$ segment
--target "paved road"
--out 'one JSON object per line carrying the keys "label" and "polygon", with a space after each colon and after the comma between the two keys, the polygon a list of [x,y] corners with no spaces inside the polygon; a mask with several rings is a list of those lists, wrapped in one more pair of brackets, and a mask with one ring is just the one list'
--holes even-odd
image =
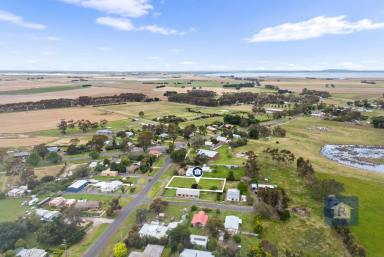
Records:
{"label": "paved road", "polygon": [[146,202],[147,200],[147,194],[152,187],[159,179],[165,172],[169,167],[171,165],[171,161],[169,157],[167,157],[164,164],[150,182],[144,186],[143,190],[126,206],[122,210],[119,215],[114,221],[107,229],[98,239],[88,250],[82,257],[95,257],[100,256],[101,251],[102,251],[108,242],[124,222],[127,217],[134,211],[136,207]]}
{"label": "paved road", "polygon": [[221,204],[208,202],[202,201],[197,201],[195,200],[182,202],[176,201],[170,201],[166,199],[168,203],[172,205],[189,207],[193,205],[200,207],[214,209],[218,209],[226,211],[234,211],[238,212],[249,213],[253,212],[253,207],[247,206],[242,206],[225,204]]}

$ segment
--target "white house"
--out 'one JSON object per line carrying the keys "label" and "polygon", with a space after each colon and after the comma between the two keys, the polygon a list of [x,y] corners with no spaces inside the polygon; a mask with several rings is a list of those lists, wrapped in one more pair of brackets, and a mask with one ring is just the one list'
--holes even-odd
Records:
{"label": "white house", "polygon": [[213,252],[204,251],[189,249],[185,249],[180,253],[180,257],[216,257],[211,253]]}
{"label": "white house", "polygon": [[53,147],[49,147],[47,148],[48,152],[56,152],[56,153],[60,151],[60,148],[55,146],[51,146]]}
{"label": "white house", "polygon": [[165,139],[169,137],[167,133],[163,133],[159,135],[160,138]]}
{"label": "white house", "polygon": [[172,222],[167,225],[165,225],[159,222],[154,221],[150,223],[145,223],[141,228],[139,232],[140,237],[152,237],[160,239],[166,237],[167,235],[167,231],[168,231],[175,228],[178,224],[178,222]]}
{"label": "white house", "polygon": [[45,250],[41,249],[34,248],[30,249],[25,249],[23,248],[18,251],[17,250],[16,256],[19,257],[47,257],[49,256],[47,252]]}
{"label": "white house", "polygon": [[199,189],[185,188],[177,188],[176,191],[176,197],[183,198],[195,199],[199,199],[200,194],[200,190]]}
{"label": "white house", "polygon": [[123,184],[121,181],[113,180],[115,181],[102,181],[95,184],[96,187],[100,189],[101,192],[106,193],[110,193],[115,191],[121,188]]}
{"label": "white house", "polygon": [[215,132],[213,131],[217,131],[217,128],[216,128],[212,126],[207,126],[207,130]]}
{"label": "white house", "polygon": [[251,187],[252,191],[257,192],[258,190],[259,189],[264,188],[269,189],[273,189],[277,187],[277,185],[265,184],[258,184],[255,183],[251,184]]}
{"label": "white house", "polygon": [[207,157],[212,159],[217,157],[218,156],[218,152],[216,151],[207,150],[203,149],[199,149],[197,152],[198,155],[203,155],[207,156]]}
{"label": "white house", "polygon": [[208,239],[208,237],[206,236],[194,235],[190,235],[190,240],[191,244],[201,246],[205,248],[207,247]]}
{"label": "white house", "polygon": [[227,143],[231,140],[229,140],[225,137],[221,136],[217,136],[216,139],[218,142],[223,143]]}
{"label": "white house", "polygon": [[240,201],[240,191],[237,189],[229,189],[227,190],[226,199],[228,201],[236,201],[236,202]]}
{"label": "white house", "polygon": [[125,132],[125,133],[127,137],[131,137],[134,136],[134,133],[130,131],[129,131]]}
{"label": "white house", "polygon": [[234,234],[238,233],[240,224],[242,224],[242,220],[236,216],[226,216],[225,219],[224,228],[230,233]]}
{"label": "white house", "polygon": [[21,186],[17,188],[15,188],[11,190],[7,193],[8,197],[15,197],[13,198],[22,197],[27,192],[28,188],[27,186]]}
{"label": "white house", "polygon": [[214,146],[212,145],[214,144],[210,141],[205,141],[204,145],[210,147]]}
{"label": "white house", "polygon": [[112,135],[113,133],[111,130],[107,129],[101,129],[103,130],[98,130],[96,131],[96,135],[104,135],[109,136],[107,135]]}

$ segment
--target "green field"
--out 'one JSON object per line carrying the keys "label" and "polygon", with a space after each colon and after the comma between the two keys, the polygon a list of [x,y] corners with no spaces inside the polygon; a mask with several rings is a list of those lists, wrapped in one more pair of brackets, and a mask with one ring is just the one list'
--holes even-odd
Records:
{"label": "green field", "polygon": [[0,222],[9,221],[13,221],[25,213],[25,208],[21,205],[21,203],[28,199],[22,198],[19,198],[15,199],[6,199],[0,200]]}
{"label": "green field", "polygon": [[[208,179],[204,179],[204,177],[202,177],[199,182],[198,184],[200,189],[207,190],[219,190],[221,189],[223,185],[223,181],[222,180]],[[174,177],[169,185],[169,187],[190,188],[191,188],[192,184],[193,184],[197,183],[194,177]],[[215,188],[217,189],[212,189]]]}
{"label": "green field", "polygon": [[[367,126],[361,126],[348,124],[339,122],[327,121],[315,118],[299,118],[282,125],[287,131],[287,138],[272,139],[268,141],[252,141],[246,146],[236,149],[235,151],[255,150],[257,153],[268,147],[276,147],[291,150],[297,157],[302,156],[311,161],[319,177],[333,178],[341,182],[345,183],[346,195],[358,196],[360,201],[359,218],[359,225],[352,229],[358,239],[366,249],[368,256],[381,257],[384,250],[384,245],[380,243],[384,237],[384,230],[378,228],[384,227],[383,211],[384,201],[383,192],[384,184],[384,176],[381,174],[361,170],[345,166],[325,158],[320,154],[320,150],[324,144],[355,144],[378,145],[384,145],[383,131]],[[281,229],[274,224],[269,229],[276,230],[276,236]],[[327,132],[322,132],[316,128],[320,127],[327,128]],[[299,224],[292,224],[288,231],[294,231],[293,228]],[[268,173],[271,175],[275,174],[272,168]],[[282,179],[281,183],[286,183],[287,180]],[[279,140],[279,144],[274,143]],[[299,190],[299,185],[295,189]],[[289,239],[291,235],[286,235]]]}
{"label": "green field", "polygon": [[48,87],[34,88],[22,89],[18,90],[0,91],[0,95],[24,95],[35,94],[46,93],[63,91],[79,89],[83,88],[82,86],[76,85],[67,85],[63,86],[56,86]]}

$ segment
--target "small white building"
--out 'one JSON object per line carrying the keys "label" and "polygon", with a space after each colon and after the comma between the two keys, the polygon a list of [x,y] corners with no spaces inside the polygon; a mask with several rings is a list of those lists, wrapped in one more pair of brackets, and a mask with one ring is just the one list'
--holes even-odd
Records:
{"label": "small white building", "polygon": [[212,145],[214,144],[210,141],[205,141],[204,145],[210,147],[214,146]]}
{"label": "small white building", "polygon": [[242,138],[241,137],[241,136],[237,134],[233,134],[233,138],[238,139]]}
{"label": "small white building", "polygon": [[126,131],[128,132],[125,132],[125,134],[127,137],[131,137],[134,136],[134,133],[130,131]]}
{"label": "small white building", "polygon": [[7,193],[8,197],[11,197],[16,198],[21,197],[26,194],[27,190],[28,192],[28,187],[26,186],[21,186],[17,188],[15,188],[11,190]]}
{"label": "small white building", "polygon": [[235,234],[239,232],[239,227],[242,223],[242,221],[239,217],[235,216],[226,216],[225,219],[224,228],[230,233]]}
{"label": "small white building", "polygon": [[60,151],[60,148],[55,146],[51,146],[53,147],[49,147],[47,148],[48,152],[56,152],[56,153]]}
{"label": "small white building", "polygon": [[101,192],[106,193],[110,193],[115,191],[121,188],[123,184],[121,181],[113,180],[115,181],[102,181],[95,184],[95,187],[99,188]]}
{"label": "small white building", "polygon": [[218,156],[218,152],[216,151],[209,150],[203,149],[199,149],[197,152],[198,155],[203,155],[207,156],[207,157],[212,159],[217,157]]}
{"label": "small white building", "polygon": [[163,139],[166,139],[170,136],[166,133],[163,133],[158,136]]}
{"label": "small white building", "polygon": [[231,140],[229,140],[225,137],[221,136],[217,136],[216,139],[219,143],[227,143]]}
{"label": "small white building", "polygon": [[250,185],[252,186],[251,187],[252,191],[257,192],[258,190],[263,188],[268,189],[273,189],[277,187],[277,185],[265,184],[258,184],[254,183]]}
{"label": "small white building", "polygon": [[197,250],[189,249],[185,249],[180,253],[180,257],[215,257],[212,253],[212,252]]}
{"label": "small white building", "polygon": [[205,248],[207,247],[208,239],[208,237],[206,236],[194,235],[190,235],[190,240],[191,244],[201,246]]}
{"label": "small white building", "polygon": [[96,131],[96,135],[104,135],[108,136],[113,134],[113,132],[111,130],[107,129],[101,129],[103,130],[98,130]]}
{"label": "small white building", "polygon": [[22,248],[24,249],[19,250],[16,254],[17,257],[47,257],[49,256],[47,252],[45,250],[41,249],[34,248],[30,249],[26,249]]}
{"label": "small white building", "polygon": [[176,197],[182,198],[195,199],[199,199],[200,194],[200,190],[199,189],[185,188],[177,188],[176,191]]}
{"label": "small white building", "polygon": [[216,128],[212,126],[207,126],[207,130],[212,131],[212,132],[217,131],[217,128]]}
{"label": "small white building", "polygon": [[233,201],[239,202],[240,200],[240,191],[237,189],[229,189],[227,190],[226,199],[228,201],[230,201],[235,202]]}

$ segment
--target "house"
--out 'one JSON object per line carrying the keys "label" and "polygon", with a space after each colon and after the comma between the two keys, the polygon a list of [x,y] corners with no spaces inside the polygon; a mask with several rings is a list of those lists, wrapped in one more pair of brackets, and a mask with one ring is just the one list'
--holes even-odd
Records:
{"label": "house", "polygon": [[227,143],[231,140],[229,140],[225,137],[221,136],[217,136],[216,139],[219,143]]}
{"label": "house", "polygon": [[[191,177],[194,176],[193,171],[196,167],[194,166],[189,166],[185,174],[185,176]],[[212,172],[212,169],[210,167],[205,164],[204,164],[202,168],[201,166],[201,168],[204,174],[205,171],[206,172]]]}
{"label": "house", "polygon": [[130,131],[126,131],[128,132],[125,132],[126,137],[130,137],[134,136],[134,133]]}
{"label": "house", "polygon": [[194,214],[192,219],[191,223],[193,227],[205,227],[208,221],[208,215],[206,215],[204,211],[200,211],[196,214]]}
{"label": "house", "polygon": [[65,198],[61,197],[57,197],[49,201],[48,205],[51,207],[58,207],[64,204],[66,200]]}
{"label": "house", "polygon": [[78,200],[75,205],[74,208],[82,211],[88,210],[97,209],[101,206],[100,205],[99,201],[93,200]]}
{"label": "house", "polygon": [[214,146],[213,145],[213,142],[209,141],[205,141],[204,145],[210,147]]}
{"label": "house", "polygon": [[159,239],[166,237],[168,231],[174,229],[178,224],[178,222],[172,222],[167,225],[165,225],[159,222],[153,221],[150,223],[146,223],[140,228],[139,233],[140,237],[153,237]]}
{"label": "house", "polygon": [[149,244],[145,247],[144,252],[142,252],[132,251],[129,255],[128,257],[161,257],[162,253],[164,249],[164,246],[158,245]]}
{"label": "house", "polygon": [[266,110],[266,113],[276,113],[283,112],[283,109],[269,108],[264,109]]}
{"label": "house", "polygon": [[198,155],[204,155],[211,159],[213,159],[217,157],[218,157],[218,152],[216,151],[207,150],[203,149],[199,149],[197,152]]}
{"label": "house", "polygon": [[208,237],[206,236],[194,235],[190,235],[190,243],[194,245],[200,246],[206,248],[207,246],[208,241]]}
{"label": "house", "polygon": [[94,161],[90,163],[88,167],[94,169],[92,168],[97,168],[95,167],[99,164],[98,163],[97,161]]}
{"label": "house", "polygon": [[325,113],[321,111],[315,111],[311,113],[311,116],[314,117],[322,118],[325,117]]}
{"label": "house", "polygon": [[161,153],[159,150],[155,149],[151,149],[149,152],[149,154],[153,156],[158,157],[162,154]]}
{"label": "house", "polygon": [[70,207],[74,205],[77,201],[76,199],[66,199],[64,203],[65,207]]}
{"label": "house", "polygon": [[110,193],[115,191],[121,188],[123,184],[121,181],[113,180],[115,181],[105,181],[97,182],[95,185],[95,187],[99,188],[101,192],[106,193]]}
{"label": "house", "polygon": [[212,252],[197,250],[189,249],[185,249],[180,253],[180,257],[215,257],[212,253]]}
{"label": "house", "polygon": [[62,214],[58,211],[51,211],[44,209],[43,209],[37,208],[39,209],[35,209],[35,214],[39,216],[40,217],[42,221],[50,221],[55,218],[59,217]]}
{"label": "house", "polygon": [[32,199],[28,202],[28,206],[32,206],[38,203],[39,202],[39,198],[35,197],[37,196],[32,196]]}
{"label": "house", "polygon": [[26,158],[31,154],[28,152],[23,151],[21,152],[17,152],[13,154],[13,157],[18,158]]}
{"label": "house", "polygon": [[207,130],[212,131],[212,132],[217,131],[217,128],[216,128],[212,126],[207,126]]}
{"label": "house", "polygon": [[96,135],[104,135],[109,136],[107,135],[112,135],[113,133],[111,130],[107,129],[101,129],[103,130],[98,130],[96,131]]}
{"label": "house", "polygon": [[176,197],[192,199],[199,199],[200,194],[200,190],[199,189],[181,188],[177,188],[176,191]]}
{"label": "house", "polygon": [[86,180],[78,180],[76,181],[67,188],[67,192],[71,192],[75,193],[79,192],[87,186],[89,182]]}
{"label": "house", "polygon": [[169,137],[170,136],[166,133],[163,133],[158,136],[162,139],[165,139]]}
{"label": "house", "polygon": [[240,224],[242,224],[242,220],[236,216],[232,216],[226,216],[225,218],[224,227],[229,233],[234,234],[238,233]]}
{"label": "house", "polygon": [[26,249],[22,248],[16,252],[16,256],[19,257],[47,257],[49,256],[47,252],[45,250],[41,249],[34,248],[30,249]]}
{"label": "house", "polygon": [[263,188],[268,189],[273,189],[277,187],[277,185],[265,184],[258,184],[255,183],[251,184],[251,187],[252,191],[256,193],[258,190],[259,189]]}
{"label": "house", "polygon": [[60,151],[60,148],[59,147],[51,146],[53,147],[49,147],[47,148],[48,152],[51,152],[49,153],[54,152],[56,153]]}
{"label": "house", "polygon": [[241,137],[241,136],[237,134],[233,134],[233,138],[238,139],[242,138]]}
{"label": "house", "polygon": [[13,190],[8,191],[7,195],[9,196],[7,197],[11,197],[16,198],[21,197],[28,191],[28,187],[26,186],[20,186],[20,187],[12,189]]}
{"label": "house", "polygon": [[112,171],[109,169],[105,170],[104,170],[99,174],[102,176],[111,176],[115,177],[118,176],[118,171]]}
{"label": "house", "polygon": [[236,202],[240,201],[240,191],[237,189],[229,189],[227,190],[226,199],[228,201],[233,201],[231,202],[238,201]]}

